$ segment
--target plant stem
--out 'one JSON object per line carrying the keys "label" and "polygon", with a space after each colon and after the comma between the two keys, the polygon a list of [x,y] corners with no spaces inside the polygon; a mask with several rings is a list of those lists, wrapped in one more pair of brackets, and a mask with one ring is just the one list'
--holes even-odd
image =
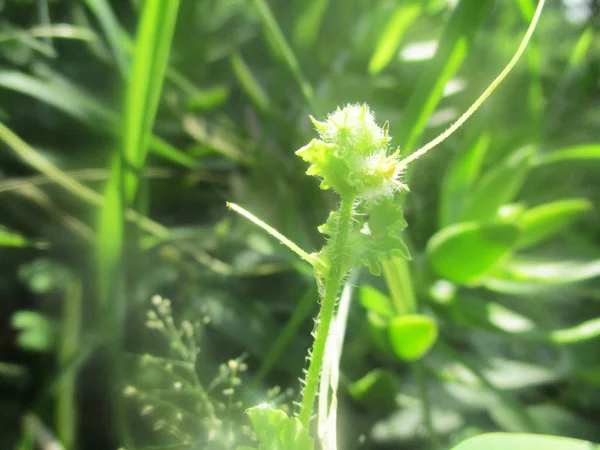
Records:
{"label": "plant stem", "polygon": [[325,348],[328,337],[337,299],[345,272],[345,265],[344,257],[346,253],[345,248],[351,221],[355,197],[341,199],[339,223],[337,233],[332,237],[333,241],[331,251],[333,256],[325,284],[325,288],[321,306],[314,344],[305,383],[299,415],[300,422],[308,429],[316,396],[321,370],[323,363]]}

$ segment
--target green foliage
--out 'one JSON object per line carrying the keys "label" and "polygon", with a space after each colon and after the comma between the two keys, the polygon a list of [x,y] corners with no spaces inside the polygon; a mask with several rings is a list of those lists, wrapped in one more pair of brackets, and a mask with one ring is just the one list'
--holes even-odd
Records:
{"label": "green foliage", "polygon": [[[0,237],[0,316],[6,324],[0,336],[0,448],[75,447],[229,450],[233,448],[327,446],[337,423],[339,448],[389,449],[510,448],[594,447],[600,436],[594,419],[600,412],[598,212],[598,37],[596,12],[571,2],[548,2],[527,51],[503,83],[469,121],[424,158],[415,149],[439,135],[476,99],[509,59],[535,10],[536,1],[446,0],[380,2],[236,0],[126,1],[0,0],[0,118],[2,230]],[[349,278],[354,286],[342,346],[338,329],[339,289]],[[260,443],[245,409],[264,401],[274,406],[256,414],[274,418]],[[309,397],[295,410],[288,405],[303,400],[297,377],[319,357],[306,390],[324,391],[316,409]],[[354,157],[328,135],[316,135],[307,115],[319,120],[316,125],[362,143]],[[248,208],[275,239],[225,209],[226,199]],[[168,316],[146,305],[156,293],[171,299]],[[340,195],[339,199],[302,174],[307,168]],[[104,313],[98,311],[100,287],[110,293]],[[292,152],[316,137],[305,149],[306,165]],[[306,362],[312,329],[320,340]],[[322,310],[317,325],[312,321],[320,297]],[[367,130],[375,131],[375,142],[360,137]],[[22,348],[23,338],[44,351]],[[100,269],[106,270],[104,286],[99,286]],[[121,390],[127,399],[111,405]],[[328,335],[339,347],[324,346]],[[98,249],[107,257],[98,265]]]}
{"label": "green foliage", "polygon": [[[259,441],[259,446],[254,450],[310,450],[314,449],[314,441],[306,430],[297,418],[290,418],[284,412],[279,409],[275,409],[265,403],[246,410],[251,419],[255,432]],[[238,450],[253,450],[249,447],[238,447]]]}
{"label": "green foliage", "polygon": [[550,450],[588,450],[597,447],[589,442],[552,436],[544,436],[521,434],[513,434],[493,433],[472,438],[453,448],[453,450],[498,450],[507,448],[511,448],[517,450],[523,450],[535,448],[542,448]]}

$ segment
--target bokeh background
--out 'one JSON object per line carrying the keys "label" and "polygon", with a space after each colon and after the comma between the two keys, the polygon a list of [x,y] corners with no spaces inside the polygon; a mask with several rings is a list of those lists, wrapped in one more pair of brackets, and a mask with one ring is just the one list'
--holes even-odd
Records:
{"label": "bokeh background", "polygon": [[[226,208],[227,200],[242,205],[310,252],[324,243],[317,230],[338,199],[320,189],[294,151],[316,136],[308,114],[320,119],[340,105],[368,102],[380,123],[388,121],[392,144],[407,155],[442,131],[480,95],[513,55],[534,12],[534,0],[145,0],[0,0],[0,448],[30,449],[59,442],[67,449],[159,448],[232,449],[252,438],[244,409],[267,400],[293,410],[318,304],[312,271],[276,240]],[[412,165],[406,176],[411,191],[402,200],[412,261],[390,261],[385,277],[374,277],[365,270],[354,273],[339,392],[339,446],[344,449],[442,449],[485,431],[533,432],[600,441],[600,226],[600,44],[600,5],[597,0],[548,0],[537,30],[523,59],[483,107],[453,136]],[[408,297],[437,324],[439,338],[419,361],[407,361],[390,331],[402,313],[396,306]]]}

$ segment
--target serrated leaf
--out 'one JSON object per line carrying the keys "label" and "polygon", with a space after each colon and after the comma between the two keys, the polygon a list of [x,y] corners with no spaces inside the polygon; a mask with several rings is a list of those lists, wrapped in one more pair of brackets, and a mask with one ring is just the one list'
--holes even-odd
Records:
{"label": "serrated leaf", "polygon": [[[314,440],[296,417],[290,418],[284,411],[273,408],[266,404],[261,404],[246,411],[253,424],[253,428],[258,438],[259,442],[258,450],[310,450],[314,449]],[[239,447],[238,450],[248,449],[248,447]]]}
{"label": "serrated leaf", "polygon": [[377,275],[381,274],[381,270],[380,261],[387,258],[394,256],[402,257],[406,259],[411,259],[410,253],[402,238],[402,232],[407,226],[401,209],[398,205],[394,204],[393,199],[389,198],[375,204],[371,207],[368,222],[368,232],[362,232],[365,236],[365,248],[360,258],[361,263],[369,268],[372,274]]}

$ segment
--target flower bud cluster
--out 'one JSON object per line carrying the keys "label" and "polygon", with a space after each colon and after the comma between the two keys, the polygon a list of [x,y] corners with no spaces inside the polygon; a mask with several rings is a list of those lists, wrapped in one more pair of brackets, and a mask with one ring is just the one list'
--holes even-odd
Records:
{"label": "flower bud cluster", "polygon": [[347,105],[342,109],[338,108],[323,123],[311,118],[319,134],[320,139],[314,139],[295,153],[311,164],[306,174],[321,177],[321,189],[332,189],[342,196],[350,196],[360,199],[371,199],[391,195],[401,189],[407,189],[399,180],[401,173],[401,166],[398,161],[398,151],[388,156],[388,145],[391,138],[388,134],[387,123],[382,127],[377,125],[374,115],[367,105]]}

